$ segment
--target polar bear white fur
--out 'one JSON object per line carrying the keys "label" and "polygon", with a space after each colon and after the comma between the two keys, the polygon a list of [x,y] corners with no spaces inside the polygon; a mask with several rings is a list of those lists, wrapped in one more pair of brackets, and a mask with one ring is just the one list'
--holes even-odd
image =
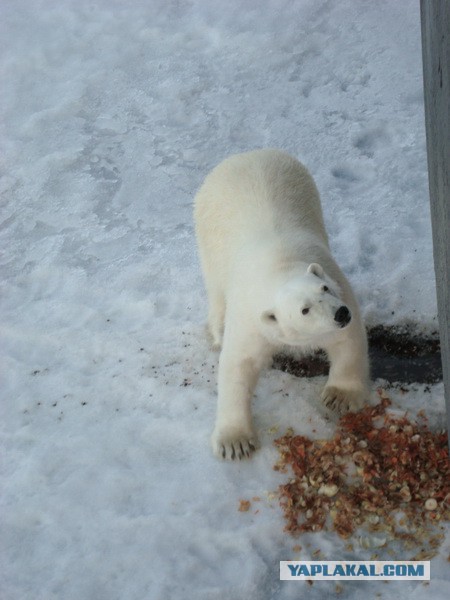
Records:
{"label": "polar bear white fur", "polygon": [[278,150],[266,149],[235,155],[225,160],[207,176],[195,199],[195,224],[200,258],[209,301],[208,325],[215,347],[222,347],[219,364],[217,417],[212,439],[213,452],[220,458],[230,459],[248,457],[259,445],[252,421],[251,401],[260,371],[269,364],[273,354],[284,345],[309,349],[324,348],[330,361],[329,379],[322,395],[323,404],[339,414],[360,409],[368,396],[368,358],[366,333],[349,283],[331,256],[317,188],[306,168],[294,158]]}

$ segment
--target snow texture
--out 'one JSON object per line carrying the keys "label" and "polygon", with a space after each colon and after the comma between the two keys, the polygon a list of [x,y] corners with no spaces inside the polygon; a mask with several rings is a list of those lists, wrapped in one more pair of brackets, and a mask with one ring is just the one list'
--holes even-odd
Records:
{"label": "snow texture", "polygon": [[[206,303],[193,234],[192,199],[205,174],[230,153],[268,146],[283,148],[305,162],[318,183],[334,255],[352,282],[368,325],[414,323],[427,333],[437,329],[423,113],[419,4],[414,0],[365,2],[352,0],[229,0],[130,0],[3,0],[0,7],[2,144],[0,191],[2,360],[0,592],[1,600],[277,599],[335,597],[335,584],[279,582],[279,561],[297,558],[292,546],[300,543],[305,561],[319,548],[327,559],[368,558],[363,549],[347,556],[336,536],[324,533],[294,541],[283,532],[283,519],[273,492],[284,479],[271,469],[278,455],[271,442],[289,426],[306,435],[332,435],[334,425],[322,417],[317,401],[324,378],[302,380],[274,371],[264,373],[257,390],[254,410],[263,448],[248,462],[224,465],[213,458],[208,442],[214,421],[218,356],[210,351],[204,330]],[[444,598],[449,585],[448,539],[432,563],[432,583],[396,582],[388,584],[346,582],[340,598],[395,594],[398,599]],[[392,396],[398,408],[425,409],[436,426],[444,422],[443,387],[439,384],[427,392],[422,385]],[[239,500],[260,497],[248,513],[238,512]]]}

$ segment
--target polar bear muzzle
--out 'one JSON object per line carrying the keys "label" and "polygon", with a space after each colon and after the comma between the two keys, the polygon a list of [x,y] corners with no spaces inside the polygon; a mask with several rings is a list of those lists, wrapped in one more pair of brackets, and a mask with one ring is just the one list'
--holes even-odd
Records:
{"label": "polar bear muzzle", "polygon": [[349,324],[351,320],[351,314],[349,310],[346,306],[342,305],[344,306],[339,307],[335,314],[334,319],[342,328]]}

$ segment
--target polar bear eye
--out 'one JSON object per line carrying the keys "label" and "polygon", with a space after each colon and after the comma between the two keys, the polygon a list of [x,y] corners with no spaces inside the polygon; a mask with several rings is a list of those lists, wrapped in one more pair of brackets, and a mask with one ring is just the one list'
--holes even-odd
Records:
{"label": "polar bear eye", "polygon": [[274,321],[276,322],[277,320],[275,315],[273,314],[269,314],[268,317],[269,320]]}
{"label": "polar bear eye", "polygon": [[302,314],[305,315],[309,313],[310,309],[309,308],[305,308],[303,309],[302,310]]}
{"label": "polar bear eye", "polygon": [[322,291],[324,292],[328,292],[329,290],[328,285],[327,287],[326,285],[322,287]]}

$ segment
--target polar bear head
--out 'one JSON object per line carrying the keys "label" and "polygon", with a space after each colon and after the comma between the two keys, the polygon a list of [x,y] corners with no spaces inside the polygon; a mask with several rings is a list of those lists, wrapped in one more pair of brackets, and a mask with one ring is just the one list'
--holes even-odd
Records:
{"label": "polar bear head", "polygon": [[297,276],[287,281],[276,291],[273,306],[261,314],[264,335],[273,342],[278,344],[319,346],[328,338],[343,328],[349,325],[352,317],[349,309],[341,299],[342,293],[337,283],[325,274],[323,269],[317,262],[309,265],[305,274]]}

